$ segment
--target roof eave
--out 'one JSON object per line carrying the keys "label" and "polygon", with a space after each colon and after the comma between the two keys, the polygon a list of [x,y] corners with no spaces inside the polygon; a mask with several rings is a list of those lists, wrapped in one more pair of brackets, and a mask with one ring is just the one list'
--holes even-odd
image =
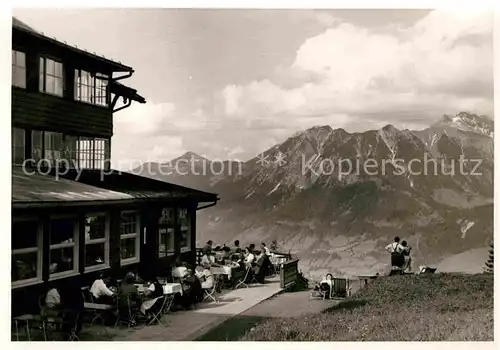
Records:
{"label": "roof eave", "polygon": [[46,36],[44,34],[32,31],[22,27],[13,24],[12,28],[23,32],[27,34],[55,44],[65,48],[76,53],[84,55],[96,60],[100,61],[108,65],[112,68],[113,72],[134,72],[133,68],[123,64],[106,58],[89,52],[70,45],[57,40],[57,39]]}

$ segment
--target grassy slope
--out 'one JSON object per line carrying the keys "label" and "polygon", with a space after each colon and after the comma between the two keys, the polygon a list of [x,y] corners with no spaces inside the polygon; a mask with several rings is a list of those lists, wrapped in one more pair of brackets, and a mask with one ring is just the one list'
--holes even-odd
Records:
{"label": "grassy slope", "polygon": [[482,274],[470,275],[438,274],[434,275],[414,275],[383,278],[366,287],[339,305],[321,314],[314,314],[292,319],[272,319],[264,321],[245,334],[241,340],[282,341],[450,341],[454,340],[471,341],[492,341],[494,332],[493,323],[493,275]]}

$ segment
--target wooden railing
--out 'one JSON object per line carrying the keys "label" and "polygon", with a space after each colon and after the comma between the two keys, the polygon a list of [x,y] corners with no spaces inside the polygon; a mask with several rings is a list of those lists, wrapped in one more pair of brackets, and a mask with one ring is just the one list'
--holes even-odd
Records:
{"label": "wooden railing", "polygon": [[284,289],[293,286],[297,282],[298,274],[298,265],[299,259],[293,259],[285,262],[281,264],[280,273],[280,287]]}

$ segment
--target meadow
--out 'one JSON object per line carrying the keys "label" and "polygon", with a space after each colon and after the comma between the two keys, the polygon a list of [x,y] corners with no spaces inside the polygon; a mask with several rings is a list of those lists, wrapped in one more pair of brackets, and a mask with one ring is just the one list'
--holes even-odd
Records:
{"label": "meadow", "polygon": [[380,278],[359,291],[351,297],[320,314],[310,314],[295,318],[269,318],[259,323],[247,332],[240,340],[245,341],[492,341],[494,332],[493,320],[494,316],[493,305],[494,299],[493,274],[423,274],[387,277]]}

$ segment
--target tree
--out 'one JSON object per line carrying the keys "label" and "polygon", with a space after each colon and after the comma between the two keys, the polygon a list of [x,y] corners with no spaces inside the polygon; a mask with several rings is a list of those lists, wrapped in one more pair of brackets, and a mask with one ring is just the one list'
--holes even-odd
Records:
{"label": "tree", "polygon": [[489,258],[488,259],[485,263],[485,272],[489,273],[493,273],[494,271],[494,249],[493,240],[490,244],[489,254]]}

